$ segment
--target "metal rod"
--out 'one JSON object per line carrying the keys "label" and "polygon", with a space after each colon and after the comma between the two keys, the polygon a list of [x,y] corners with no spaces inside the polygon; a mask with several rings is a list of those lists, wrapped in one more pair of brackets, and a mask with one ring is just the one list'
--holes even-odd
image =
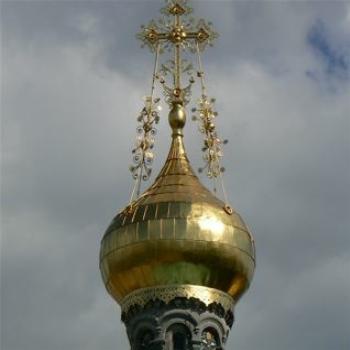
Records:
{"label": "metal rod", "polygon": [[141,166],[140,169],[139,178],[138,176],[137,191],[137,199],[140,195],[141,187],[142,178],[143,174],[143,166]]}
{"label": "metal rod", "polygon": [[[181,45],[182,44],[179,43],[175,44],[175,77],[174,81],[175,89],[181,89]],[[181,26],[181,19],[179,15],[177,14],[174,18],[175,24],[175,28],[177,28]]]}
{"label": "metal rod", "polygon": [[160,46],[159,41],[157,44],[155,57],[153,73],[151,89],[151,95],[152,101],[153,103],[153,98],[155,87],[155,83],[156,77],[158,66],[158,61]]}
{"label": "metal rod", "polygon": [[204,73],[201,60],[200,54],[198,41],[196,41],[197,60],[200,76],[201,85],[202,97],[206,96],[206,90],[204,78]]}

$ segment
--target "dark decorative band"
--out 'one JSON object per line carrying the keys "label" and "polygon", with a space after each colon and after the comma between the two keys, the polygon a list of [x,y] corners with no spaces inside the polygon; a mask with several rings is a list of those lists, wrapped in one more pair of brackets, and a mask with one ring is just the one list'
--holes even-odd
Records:
{"label": "dark decorative band", "polygon": [[208,306],[214,303],[221,305],[225,312],[233,310],[234,305],[234,301],[232,297],[226,293],[223,292],[216,289],[200,286],[192,285],[169,285],[167,286],[161,286],[139,289],[131,293],[124,298],[121,303],[122,312],[127,313],[131,307],[136,306],[143,307],[151,301],[154,300],[158,300],[166,304],[167,304],[177,297],[188,298],[186,299],[194,298],[199,299],[204,305]]}
{"label": "dark decorative band", "polygon": [[234,321],[233,306],[233,299],[227,294],[215,289],[187,285],[182,286],[173,286],[159,287],[143,289],[133,293],[124,299],[127,304],[122,305],[122,321],[126,324],[127,328],[132,328],[135,322],[146,315],[149,319],[152,315],[157,315],[157,319],[162,315],[166,315],[169,311],[176,310],[179,316],[181,313],[187,317],[189,311],[194,315],[196,314],[199,318],[209,313],[216,316],[230,328],[231,328]]}

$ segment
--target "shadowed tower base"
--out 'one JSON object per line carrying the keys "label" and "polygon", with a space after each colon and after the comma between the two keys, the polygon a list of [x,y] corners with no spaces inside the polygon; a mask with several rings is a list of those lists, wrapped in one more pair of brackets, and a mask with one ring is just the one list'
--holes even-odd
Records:
{"label": "shadowed tower base", "polygon": [[213,303],[207,306],[197,298],[192,298],[176,297],[167,304],[157,299],[149,302],[143,307],[136,306],[130,308],[128,312],[122,314],[122,320],[126,325],[128,336],[132,350],[215,350],[224,349],[228,334],[233,322],[233,315],[232,311],[225,311],[221,304]]}

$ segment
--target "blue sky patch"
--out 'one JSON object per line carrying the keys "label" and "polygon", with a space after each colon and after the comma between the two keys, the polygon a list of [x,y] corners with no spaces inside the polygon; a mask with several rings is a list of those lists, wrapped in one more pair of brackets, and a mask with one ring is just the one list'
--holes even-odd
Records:
{"label": "blue sky patch", "polygon": [[346,81],[350,79],[350,43],[346,43],[334,40],[336,38],[332,38],[326,25],[322,20],[318,20],[312,27],[309,32],[307,37],[307,41],[314,53],[318,58],[321,64],[321,70],[307,70],[306,75],[311,79],[320,81],[324,79],[331,80]]}

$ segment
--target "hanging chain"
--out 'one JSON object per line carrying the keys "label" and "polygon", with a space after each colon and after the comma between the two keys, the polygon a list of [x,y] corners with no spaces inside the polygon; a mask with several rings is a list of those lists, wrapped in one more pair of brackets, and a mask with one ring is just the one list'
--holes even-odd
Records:
{"label": "hanging chain", "polygon": [[135,181],[132,190],[129,204],[131,204],[133,200],[139,197],[141,192],[141,182],[149,179],[152,171],[152,165],[154,158],[153,148],[154,146],[156,131],[154,124],[158,124],[160,118],[159,113],[162,107],[159,105],[160,99],[158,98],[154,98],[155,85],[158,66],[159,51],[160,47],[158,44],[155,51],[155,57],[150,96],[144,96],[144,102],[145,104],[137,119],[139,123],[137,130],[138,135],[136,141],[135,146],[132,151],[134,164],[130,166],[130,170]]}
{"label": "hanging chain", "polygon": [[226,170],[221,165],[221,159],[223,155],[222,150],[222,145],[227,144],[228,140],[221,140],[218,136],[215,124],[215,119],[218,114],[214,108],[215,98],[208,98],[206,88],[204,77],[204,73],[200,55],[199,46],[197,42],[196,48],[198,69],[197,75],[200,80],[201,90],[201,96],[198,101],[198,107],[191,110],[196,114],[191,118],[199,122],[199,131],[204,135],[204,144],[202,148],[203,153],[203,159],[205,163],[204,167],[198,168],[199,172],[206,170],[206,175],[211,179],[213,179],[214,185],[214,193],[217,189],[216,183],[218,178],[220,183],[223,197],[226,205],[228,204],[228,201],[222,174]]}

